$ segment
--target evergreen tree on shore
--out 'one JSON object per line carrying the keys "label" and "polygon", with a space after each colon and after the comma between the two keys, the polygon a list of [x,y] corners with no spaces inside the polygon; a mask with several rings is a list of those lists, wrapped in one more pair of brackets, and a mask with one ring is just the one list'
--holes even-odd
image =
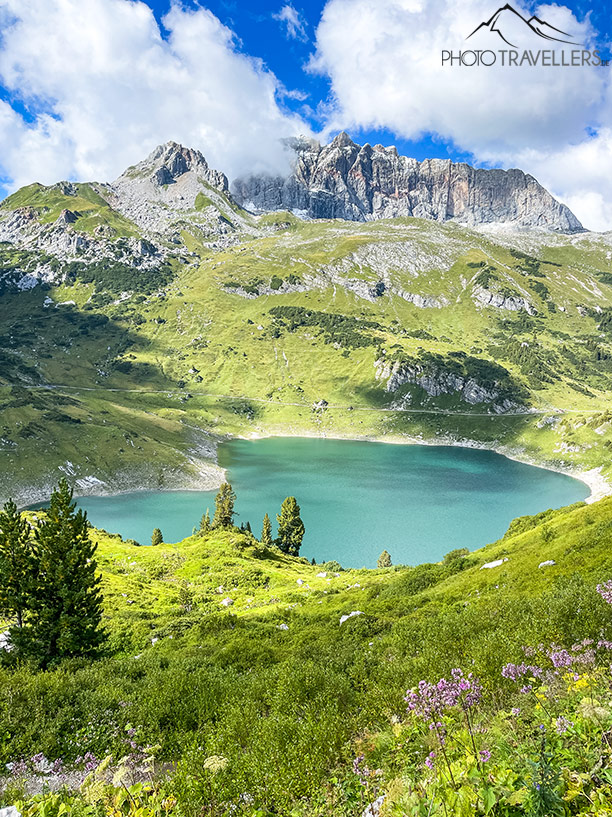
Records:
{"label": "evergreen tree on shore", "polygon": [[269,546],[273,544],[272,530],[270,518],[266,512],[263,521],[261,538],[260,540],[262,545]]}
{"label": "evergreen tree on shore", "polygon": [[57,489],[53,491],[46,517],[35,531],[33,542],[33,555],[35,563],[35,574],[28,596],[27,615],[23,628],[17,631],[15,643],[19,653],[32,657],[44,668],[64,657],[95,654],[106,636],[101,628],[102,600],[99,587],[101,579],[96,575],[97,565],[95,560],[96,546],[89,538],[89,526],[86,513],[82,510],[76,511],[76,506],[72,499],[73,493],[65,479],[61,479]]}
{"label": "evergreen tree on shore", "polygon": [[34,572],[31,529],[29,524],[19,511],[14,501],[8,500],[0,513],[0,615],[15,619],[16,626],[22,629]]}
{"label": "evergreen tree on shore", "polygon": [[387,550],[385,548],[378,558],[377,563],[377,569],[387,568],[392,566],[392,562],[391,557]]}
{"label": "evergreen tree on shore", "polygon": [[154,547],[163,543],[163,536],[162,532],[159,528],[155,528],[152,534],[151,543]]}
{"label": "evergreen tree on shore", "polygon": [[288,497],[282,502],[281,511],[277,516],[278,526],[278,542],[280,550],[290,555],[297,556],[301,546],[305,531],[305,527],[300,515],[300,508],[295,497]]}
{"label": "evergreen tree on shore", "polygon": [[235,514],[234,507],[236,496],[232,489],[232,485],[226,482],[222,484],[215,498],[215,512],[212,524],[212,528],[228,528],[232,527]]}
{"label": "evergreen tree on shore", "polygon": [[209,509],[207,508],[206,512],[202,517],[200,523],[200,533],[205,534],[209,533],[211,529],[211,523]]}

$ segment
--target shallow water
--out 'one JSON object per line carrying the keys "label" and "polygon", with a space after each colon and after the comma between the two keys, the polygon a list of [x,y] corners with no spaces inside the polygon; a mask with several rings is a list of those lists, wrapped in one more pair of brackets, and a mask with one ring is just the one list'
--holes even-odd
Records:
{"label": "shallow water", "polygon": [[[285,496],[296,495],[307,530],[301,554],[320,562],[334,559],[347,567],[373,567],[382,549],[389,550],[394,564],[414,564],[436,560],[458,546],[473,549],[502,536],[513,518],[584,500],[590,493],[586,485],[572,477],[516,462],[492,452],[462,448],[407,445],[309,438],[274,438],[252,441],[234,440],[219,447],[219,458],[237,495],[237,523],[249,521],[256,536],[260,535],[262,518],[266,511],[273,522]],[[79,501],[94,525],[148,545],[153,527],[161,527],[165,541],[175,542],[190,534],[207,507],[214,511],[214,492],[143,492],[110,497],[86,497]]]}

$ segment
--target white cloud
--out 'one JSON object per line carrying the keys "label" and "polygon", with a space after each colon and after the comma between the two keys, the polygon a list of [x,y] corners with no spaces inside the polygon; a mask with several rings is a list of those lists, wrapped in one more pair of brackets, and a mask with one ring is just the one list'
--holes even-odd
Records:
{"label": "white cloud", "polygon": [[595,230],[612,230],[612,128],[606,126],[596,135],[581,142],[550,153],[527,151],[518,157],[519,164],[526,168],[546,186],[553,191],[578,215],[585,227]]}
{"label": "white cloud", "polygon": [[236,51],[233,33],[206,9],[189,10],[174,4],[163,21],[168,33],[164,40],[150,8],[145,3],[123,0],[0,0],[0,18],[3,30],[0,45],[0,79],[35,117],[31,122],[4,103],[0,103],[0,169],[12,187],[38,180],[48,184],[61,178],[110,180],[160,143],[172,139],[202,150],[210,165],[226,172],[231,177],[251,169],[274,169],[284,166],[285,158],[278,142],[280,136],[308,131],[305,123],[282,109],[282,87],[261,62]]}
{"label": "white cloud", "polygon": [[[612,124],[612,106],[605,100],[610,91],[610,69],[586,67],[471,67],[442,65],[441,50],[461,50],[508,47],[492,33],[482,32],[466,42],[467,35],[494,13],[496,4],[490,0],[465,0],[460,4],[452,0],[328,0],[317,33],[317,49],[310,68],[330,76],[335,102],[326,129],[385,128],[404,138],[415,139],[430,131],[473,154],[479,162],[521,167],[551,186],[553,192],[574,205],[577,216],[589,224],[612,226],[612,215],[604,205],[608,196],[606,176],[612,179],[612,152],[609,136],[592,137],[586,126],[598,130]],[[537,9],[538,16],[573,36],[577,42],[594,43],[596,38],[588,20],[578,21],[567,7],[544,4]],[[598,173],[590,172],[594,154],[600,164]],[[529,18],[530,13],[520,1],[515,7]],[[554,44],[544,41],[531,49],[551,48]],[[575,162],[571,174],[566,173],[565,161]]]}
{"label": "white cloud", "polygon": [[305,42],[308,38],[306,31],[306,25],[304,20],[296,9],[291,4],[287,4],[282,7],[278,13],[272,15],[272,17],[285,25],[287,36],[292,39],[298,39]]}

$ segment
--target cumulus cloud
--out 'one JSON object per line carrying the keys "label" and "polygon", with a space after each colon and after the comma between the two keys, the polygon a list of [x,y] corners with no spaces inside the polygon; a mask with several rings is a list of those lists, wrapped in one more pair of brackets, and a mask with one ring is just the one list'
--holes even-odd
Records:
{"label": "cumulus cloud", "polygon": [[[611,126],[609,69],[591,67],[473,66],[442,65],[441,51],[508,47],[494,33],[482,31],[466,42],[466,37],[496,9],[490,0],[465,0],[460,5],[452,0],[328,0],[316,33],[316,52],[311,62],[311,69],[330,76],[334,102],[327,130],[359,128],[387,128],[404,138],[417,139],[425,133],[435,133],[475,156],[479,163],[521,167],[547,183],[557,195],[575,206],[578,216],[590,224],[612,226],[609,209],[603,208],[607,195],[605,176],[612,177],[612,151],[607,126]],[[597,41],[588,19],[578,20],[567,7],[543,4],[535,13],[560,30],[570,32],[575,42],[592,44]],[[564,46],[543,40],[530,46],[533,50]],[[515,7],[528,18],[531,14],[520,1]],[[599,163],[599,174],[591,172],[594,155]],[[571,175],[566,172],[568,159],[576,163]]]}
{"label": "cumulus cloud", "polygon": [[202,150],[210,164],[233,176],[254,169],[280,170],[287,162],[278,141],[280,136],[305,132],[308,126],[282,108],[283,87],[259,60],[238,52],[232,32],[205,8],[190,10],[174,4],[164,19],[164,38],[149,6],[130,0],[0,0],[2,35],[0,42],[0,80],[17,102],[0,104],[0,172],[10,188],[37,180],[47,184],[61,178],[110,180],[162,142],[172,139]]}
{"label": "cumulus cloud", "polygon": [[304,20],[297,10],[291,4],[287,4],[282,7],[278,13],[273,14],[273,18],[285,25],[287,36],[291,39],[298,39],[305,42],[308,38],[306,31],[306,25]]}

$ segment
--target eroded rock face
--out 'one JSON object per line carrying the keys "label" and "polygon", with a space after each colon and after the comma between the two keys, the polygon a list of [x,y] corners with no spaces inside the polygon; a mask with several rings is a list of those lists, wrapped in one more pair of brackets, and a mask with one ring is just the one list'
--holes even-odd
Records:
{"label": "eroded rock face", "polygon": [[287,177],[251,176],[236,180],[232,186],[234,197],[243,207],[259,210],[295,210],[313,218],[338,218],[361,221],[402,216],[412,216],[441,221],[454,220],[470,225],[499,222],[506,222],[525,227],[537,227],[560,232],[577,232],[584,228],[567,207],[554,199],[533,177],[518,170],[476,169],[466,164],[437,159],[419,161],[398,154],[396,148],[355,144],[346,133],[341,133],[327,147],[308,139],[291,139],[285,141],[294,154],[293,173]]}
{"label": "eroded rock face", "polygon": [[[408,384],[418,386],[424,390],[429,397],[438,397],[442,395],[457,394],[461,400],[469,405],[488,404],[495,413],[505,413],[517,408],[520,404],[505,397],[498,388],[484,386],[472,377],[466,376],[417,363],[387,362],[380,360],[375,363],[377,380],[385,380],[385,391],[392,393],[397,391],[403,386]],[[410,399],[401,399],[397,407],[404,407],[404,401],[409,405]]]}

